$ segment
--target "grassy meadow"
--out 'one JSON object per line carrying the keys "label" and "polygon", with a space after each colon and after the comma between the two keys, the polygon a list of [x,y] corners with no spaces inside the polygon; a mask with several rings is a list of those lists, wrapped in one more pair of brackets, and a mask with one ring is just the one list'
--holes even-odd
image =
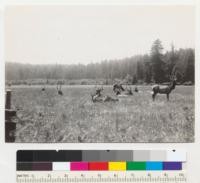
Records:
{"label": "grassy meadow", "polygon": [[[138,86],[139,93],[134,93],[133,96],[121,98],[116,102],[93,103],[91,100],[91,93],[94,92],[94,86],[72,86],[63,86],[63,96],[59,96],[56,90],[56,86],[48,86],[45,91],[41,91],[41,86],[12,86],[12,108],[17,110],[17,119],[15,119],[17,123],[16,142],[56,142],[89,143],[133,142],[194,142],[194,86],[177,86],[175,90],[170,94],[170,101],[167,101],[165,95],[157,95],[155,102],[152,101],[151,92],[151,86]],[[112,86],[105,86],[103,94],[112,96],[116,98],[112,90]]]}

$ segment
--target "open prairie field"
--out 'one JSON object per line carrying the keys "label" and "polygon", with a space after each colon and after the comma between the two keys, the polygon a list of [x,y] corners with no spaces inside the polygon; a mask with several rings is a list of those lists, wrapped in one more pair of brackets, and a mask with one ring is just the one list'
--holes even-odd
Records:
{"label": "open prairie field", "polygon": [[[16,142],[86,142],[90,143],[117,142],[194,142],[194,86],[177,86],[175,90],[170,94],[170,101],[167,101],[165,95],[156,95],[156,99],[153,103],[151,95],[151,86],[139,86],[139,93],[134,93],[131,97],[121,98],[116,102],[92,103],[90,94],[94,91],[94,86],[63,86],[63,96],[59,96],[56,90],[56,86],[48,86],[45,91],[41,91],[41,86],[16,86],[12,88],[12,107],[17,110],[17,121]],[[111,86],[105,86],[103,94],[115,97]]]}

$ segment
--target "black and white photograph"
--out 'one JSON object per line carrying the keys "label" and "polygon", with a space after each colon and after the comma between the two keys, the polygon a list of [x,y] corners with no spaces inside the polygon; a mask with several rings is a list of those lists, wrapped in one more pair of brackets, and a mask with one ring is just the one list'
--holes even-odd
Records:
{"label": "black and white photograph", "polygon": [[5,141],[14,143],[173,143],[194,143],[195,110],[195,22],[195,6],[189,5],[147,5],[11,5],[6,7],[5,12],[5,131]]}

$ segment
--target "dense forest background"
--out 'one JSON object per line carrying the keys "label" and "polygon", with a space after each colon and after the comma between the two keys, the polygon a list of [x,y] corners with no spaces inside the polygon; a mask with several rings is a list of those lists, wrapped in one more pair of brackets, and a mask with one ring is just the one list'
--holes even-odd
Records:
{"label": "dense forest background", "polygon": [[5,66],[6,80],[7,82],[11,82],[13,84],[54,84],[60,79],[64,84],[93,84],[99,82],[106,84],[112,84],[117,81],[123,81],[129,84],[140,84],[161,83],[165,83],[170,81],[171,74],[176,70],[176,74],[179,84],[194,84],[194,68],[195,56],[194,49],[190,48],[180,49],[175,49],[174,45],[171,45],[171,50],[169,50],[164,53],[162,43],[158,38],[152,45],[150,54],[141,55],[137,55],[130,57],[121,59],[111,60],[105,60],[99,63],[92,63],[85,65],[81,64],[67,65],[60,65],[56,64],[48,65],[39,65],[23,64],[12,62],[7,61]]}

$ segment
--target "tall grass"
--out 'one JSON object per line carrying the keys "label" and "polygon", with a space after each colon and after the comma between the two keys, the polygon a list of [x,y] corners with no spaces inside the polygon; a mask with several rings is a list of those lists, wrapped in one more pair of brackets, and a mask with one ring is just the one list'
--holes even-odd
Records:
{"label": "tall grass", "polygon": [[[18,110],[17,114],[19,118],[17,122],[16,142],[104,142],[194,142],[194,86],[178,86],[170,95],[170,101],[168,102],[165,95],[156,95],[156,99],[153,103],[151,96],[151,86],[139,86],[140,92],[126,98],[120,98],[118,102],[92,103],[90,95],[95,88],[92,86],[67,86],[63,87],[63,96],[57,95],[56,88],[52,86],[47,88],[45,92],[42,92],[40,87],[13,87],[12,106]],[[104,90],[104,94],[116,97],[112,91],[112,87],[107,86]]]}

